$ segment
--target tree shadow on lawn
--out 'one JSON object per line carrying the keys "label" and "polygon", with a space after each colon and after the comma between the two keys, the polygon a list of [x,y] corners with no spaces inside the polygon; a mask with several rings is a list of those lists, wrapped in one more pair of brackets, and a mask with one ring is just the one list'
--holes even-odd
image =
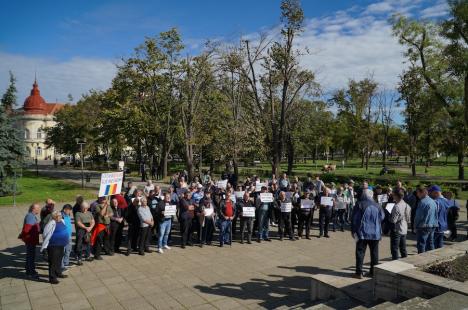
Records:
{"label": "tree shadow on lawn", "polygon": [[316,274],[325,274],[343,277],[351,277],[353,273],[327,269],[311,266],[301,266],[293,267],[279,266],[280,269],[292,269],[299,273],[298,275],[289,276],[281,275],[268,275],[272,280],[253,278],[246,282],[241,284],[229,283],[218,283],[212,286],[198,285],[194,287],[203,293],[244,300],[251,299],[254,304],[257,300],[257,305],[264,308],[269,309],[280,307],[294,308],[295,307],[309,307],[321,302],[312,302],[310,299],[311,275]]}

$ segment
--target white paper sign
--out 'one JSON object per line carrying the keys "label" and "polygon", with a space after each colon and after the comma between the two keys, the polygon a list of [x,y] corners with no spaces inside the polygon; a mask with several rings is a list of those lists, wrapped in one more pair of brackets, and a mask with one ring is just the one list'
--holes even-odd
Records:
{"label": "white paper sign", "polygon": [[230,200],[234,203],[236,203],[236,196],[234,195],[230,195]]}
{"label": "white paper sign", "polygon": [[260,193],[260,201],[263,203],[269,203],[273,202],[273,194],[271,193]]}
{"label": "white paper sign", "polygon": [[391,214],[393,209],[395,205],[395,203],[387,203],[385,207],[387,211]]}
{"label": "white paper sign", "polygon": [[288,202],[289,203],[281,203],[281,212],[291,212],[292,207],[292,203]]}
{"label": "white paper sign", "polygon": [[310,209],[314,207],[314,201],[312,200],[306,199],[302,199],[301,202],[301,208],[304,209]]}
{"label": "white paper sign", "polygon": [[221,180],[217,182],[216,186],[217,188],[226,189],[228,180]]}
{"label": "white paper sign", "polygon": [[257,182],[255,185],[255,190],[256,192],[260,192],[262,188],[263,187],[267,187],[267,185],[268,184],[264,183]]}
{"label": "white paper sign", "polygon": [[328,206],[333,206],[333,197],[329,197],[323,196],[321,198],[321,205]]}
{"label": "white paper sign", "polygon": [[205,216],[208,217],[212,215],[213,215],[214,211],[214,209],[212,208],[205,208],[204,213]]}
{"label": "white paper sign", "polygon": [[103,173],[101,174],[101,178],[99,192],[98,196],[101,197],[113,195],[122,193],[121,192],[123,176],[123,172],[117,172],[113,173]]}
{"label": "white paper sign", "polygon": [[255,217],[255,207],[243,207],[242,213],[242,217]]}
{"label": "white paper sign", "polygon": [[387,194],[381,194],[383,195],[379,195],[377,196],[379,204],[380,203],[384,203],[388,201],[388,197]]}
{"label": "white paper sign", "polygon": [[235,197],[239,199],[242,199],[244,195],[245,191],[235,191],[234,194]]}
{"label": "white paper sign", "polygon": [[177,209],[176,205],[166,205],[165,207],[164,216],[174,216],[176,215],[176,211]]}
{"label": "white paper sign", "polygon": [[119,171],[124,171],[124,161],[119,161],[118,164]]}

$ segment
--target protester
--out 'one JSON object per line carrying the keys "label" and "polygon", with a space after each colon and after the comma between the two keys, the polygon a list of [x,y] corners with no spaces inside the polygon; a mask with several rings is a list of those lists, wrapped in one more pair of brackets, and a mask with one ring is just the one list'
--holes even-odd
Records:
{"label": "protester", "polygon": [[231,244],[232,240],[231,239],[232,220],[234,217],[235,208],[230,196],[231,194],[230,190],[227,190],[224,199],[220,203],[220,232],[219,237],[220,247],[222,247],[226,244]]}
{"label": "protester", "polygon": [[[255,202],[258,221],[258,235],[257,242],[261,242],[262,240],[267,241],[271,241],[269,237],[269,229],[270,215],[273,211],[273,202],[261,202],[261,195],[257,195]],[[263,186],[261,189],[261,193],[268,193],[267,187]]]}
{"label": "protester", "polygon": [[110,247],[109,240],[109,227],[113,214],[112,209],[109,205],[108,200],[104,197],[100,197],[99,202],[101,203],[95,206],[95,216],[96,224],[93,230],[91,237],[91,246],[94,246],[94,258],[97,260],[102,260],[101,252],[104,247],[106,254],[110,255],[114,254]]}
{"label": "protester", "polygon": [[319,236],[317,237],[321,238],[323,235],[325,238],[329,238],[329,226],[332,215],[334,202],[333,198],[331,205],[326,205],[321,202],[323,196],[324,197],[331,197],[331,191],[328,187],[323,187],[323,192],[319,197]]}
{"label": "protester", "polygon": [[172,249],[168,245],[168,240],[172,225],[172,215],[166,215],[165,212],[167,206],[171,206],[171,196],[169,192],[164,193],[164,199],[159,202],[157,209],[155,221],[159,221],[159,229],[158,248],[158,252],[163,255],[164,249],[168,250]]}
{"label": "protester", "polygon": [[442,192],[441,188],[437,185],[433,185],[429,187],[428,192],[431,198],[436,202],[437,206],[437,211],[438,227],[436,227],[434,234],[434,245],[435,249],[444,247],[444,234],[448,229],[447,218],[448,210],[450,206],[449,202],[446,198],[442,196]]}
{"label": "protester", "polygon": [[112,198],[110,202],[111,211],[112,215],[110,218],[109,233],[109,247],[110,251],[116,253],[120,253],[120,248],[122,241],[124,225],[125,224],[123,214],[123,209],[119,207],[119,202],[117,198]]}
{"label": "protester", "polygon": [[86,201],[81,204],[81,210],[75,214],[75,227],[76,231],[75,252],[77,259],[77,265],[82,265],[82,261],[83,249],[85,252],[85,261],[91,261],[94,259],[90,255],[90,246],[91,232],[95,225],[94,219],[92,215],[89,211],[89,205]]}
{"label": "protester", "polygon": [[[138,250],[138,238],[140,226],[140,220],[138,216],[138,212],[137,211],[141,204],[142,197],[137,196],[132,200],[130,205],[128,206],[125,219],[128,225],[127,238],[127,250],[125,253],[126,256],[130,255],[131,250],[136,251]],[[138,190],[136,193],[138,194]]]}
{"label": "protester", "polygon": [[76,198],[75,203],[72,210],[73,212],[73,217],[75,217],[75,214],[81,210],[81,204],[82,204],[84,200],[83,196],[79,195]]}
{"label": "protester", "polygon": [[182,243],[180,247],[184,248],[188,245],[191,246],[193,245],[192,240],[192,223],[194,218],[195,212],[195,207],[191,200],[191,192],[186,191],[183,196],[179,203],[179,220],[181,224]]}
{"label": "protester", "polygon": [[245,192],[242,199],[237,202],[236,212],[239,218],[240,218],[240,222],[241,244],[245,243],[244,242],[246,229],[247,231],[247,244],[251,244],[252,237],[253,223],[253,217],[245,215],[243,211],[246,210],[243,208],[253,208],[255,211],[255,208],[251,200],[250,201],[249,193]]}
{"label": "protester", "polygon": [[202,235],[201,246],[205,245],[212,245],[213,233],[215,229],[215,218],[216,214],[215,209],[213,202],[211,198],[211,193],[207,192],[204,199],[202,201],[200,209],[202,216],[201,215]]}
{"label": "protester", "polygon": [[369,276],[373,276],[374,266],[378,264],[378,248],[381,237],[381,223],[384,218],[384,212],[380,207],[373,199],[373,192],[368,189],[364,189],[360,199],[356,204],[353,210],[351,230],[351,234],[356,241],[356,266],[355,277],[360,279],[363,275],[363,263],[367,246],[369,247],[371,259]]}
{"label": "protester", "polygon": [[458,203],[454,198],[453,193],[449,191],[445,193],[444,197],[448,200],[449,206],[449,208],[447,212],[447,220],[448,228],[450,231],[450,235],[449,240],[454,242],[457,238],[457,232],[456,221],[458,220],[460,207]]}
{"label": "protester", "polygon": [[280,217],[279,228],[278,232],[280,241],[283,241],[284,234],[288,234],[290,240],[295,240],[292,232],[291,217],[292,204],[290,200],[286,198],[286,195],[284,191],[281,191],[278,198],[276,202],[276,207],[280,212]]}
{"label": "protester", "polygon": [[69,235],[69,239],[67,244],[64,248],[64,253],[61,267],[63,272],[67,271],[70,265],[69,264],[69,260],[72,248],[72,225],[71,221],[72,207],[70,204],[67,204],[62,207],[61,215],[66,226]]}
{"label": "protester", "polygon": [[404,189],[400,187],[396,187],[393,191],[392,196],[395,204],[391,212],[390,221],[393,224],[390,233],[390,245],[391,249],[392,259],[395,260],[399,259],[399,255],[398,250],[399,249],[402,258],[407,257],[406,242],[406,237],[409,224],[411,220],[411,208],[403,199],[405,195]]}
{"label": "protester", "polygon": [[[300,208],[298,216],[298,235],[299,239],[303,238],[303,232],[305,226],[305,237],[306,239],[310,239],[310,232],[311,224],[313,219],[313,215],[315,206],[313,193],[309,188],[304,194],[300,200],[299,199]],[[311,202],[311,208],[304,208],[302,205],[302,200],[310,200]]]}
{"label": "protester", "polygon": [[150,210],[147,204],[147,199],[143,197],[140,201],[141,204],[138,209],[137,212],[140,223],[139,237],[138,244],[139,244],[138,249],[139,255],[145,255],[145,253],[151,253],[149,246],[149,241],[151,234],[151,229],[154,225],[154,220]]}
{"label": "protester", "polygon": [[36,256],[36,248],[39,243],[39,238],[40,228],[39,221],[37,217],[42,209],[38,203],[33,203],[29,208],[28,212],[24,218],[22,230],[19,237],[25,244],[26,248],[26,275],[31,278],[38,279],[38,274],[36,270],[35,258]]}
{"label": "protester", "polygon": [[347,208],[348,201],[346,196],[344,193],[344,188],[340,187],[337,191],[336,197],[334,203],[334,207],[336,211],[335,221],[334,225],[340,224],[339,225],[342,232],[344,231],[345,215]]}
{"label": "protester", "polygon": [[52,284],[58,284],[59,282],[57,278],[65,278],[68,276],[63,275],[61,266],[64,252],[64,247],[69,243],[69,232],[65,224],[59,211],[53,211],[51,214],[51,220],[45,225],[43,233],[43,241],[41,249],[41,252],[47,250],[48,255],[49,275],[49,282]]}
{"label": "protester", "polygon": [[414,221],[414,225],[416,229],[417,245],[418,253],[421,253],[435,249],[434,248],[434,234],[435,230],[439,225],[437,217],[438,217],[437,206],[436,202],[428,196],[428,190],[424,187],[420,186],[416,191],[416,194],[419,200],[416,210]]}
{"label": "protester", "polygon": [[45,231],[44,230],[45,225],[50,221],[52,212],[53,212],[55,207],[55,203],[52,199],[48,198],[46,201],[45,206],[41,209],[40,216],[40,220],[41,218],[40,224],[41,232]]}

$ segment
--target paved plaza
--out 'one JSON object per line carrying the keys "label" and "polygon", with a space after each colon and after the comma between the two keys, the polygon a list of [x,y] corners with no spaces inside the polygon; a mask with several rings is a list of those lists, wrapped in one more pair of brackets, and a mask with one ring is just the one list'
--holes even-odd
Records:
{"label": "paved plaza", "polygon": [[[40,257],[38,268],[42,281],[38,282],[26,279],[24,271],[25,250],[18,236],[27,207],[0,207],[0,304],[2,309],[137,309],[259,309],[303,307],[312,305],[309,301],[310,275],[315,274],[329,274],[350,277],[354,268],[354,242],[348,231],[332,233],[330,239],[314,237],[310,240],[264,242],[260,244],[255,243],[251,245],[235,243],[230,247],[209,246],[202,248],[195,246],[182,249],[176,244],[162,255],[154,252],[143,256],[133,254],[128,257],[122,255],[104,256],[104,260],[73,267],[68,273],[69,277],[62,280],[60,284],[52,286],[47,281],[47,264]],[[380,258],[389,260],[389,237],[384,237],[380,245]],[[409,254],[416,253],[414,236],[410,234],[408,244]],[[466,219],[466,209],[462,208],[461,219]],[[313,234],[318,235],[315,224]],[[367,254],[366,263],[370,260]],[[462,232],[464,240],[466,232]]]}

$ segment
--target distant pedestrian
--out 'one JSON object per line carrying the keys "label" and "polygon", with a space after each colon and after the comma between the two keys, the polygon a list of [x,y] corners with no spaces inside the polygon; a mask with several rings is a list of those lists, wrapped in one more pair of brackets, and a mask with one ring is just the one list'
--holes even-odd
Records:
{"label": "distant pedestrian", "polygon": [[428,192],[431,198],[436,202],[437,206],[437,215],[438,225],[434,233],[434,245],[435,249],[444,247],[444,235],[448,228],[447,218],[448,210],[450,207],[449,201],[444,197],[442,196],[442,192],[441,188],[437,185],[433,185],[429,187]]}
{"label": "distant pedestrian", "polygon": [[399,250],[402,258],[407,257],[406,242],[406,237],[409,224],[411,220],[411,208],[403,199],[405,193],[402,188],[397,188],[393,190],[392,196],[395,204],[391,212],[390,220],[391,226],[390,234],[391,252],[393,261],[399,259]]}

